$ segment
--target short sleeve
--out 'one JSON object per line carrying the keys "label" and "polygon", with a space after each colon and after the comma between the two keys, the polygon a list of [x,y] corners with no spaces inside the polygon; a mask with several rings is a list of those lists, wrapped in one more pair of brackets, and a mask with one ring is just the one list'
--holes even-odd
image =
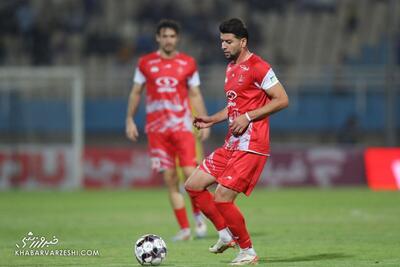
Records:
{"label": "short sleeve", "polygon": [[199,73],[197,68],[197,64],[194,58],[190,58],[190,60],[189,67],[191,71],[188,73],[190,73],[187,79],[187,83],[189,88],[195,86],[199,86],[200,84],[200,78]]}
{"label": "short sleeve", "polygon": [[277,84],[279,81],[276,76],[271,67],[265,75],[261,83],[261,87],[262,89],[267,90]]}
{"label": "short sleeve", "polygon": [[133,82],[139,84],[144,84],[146,81],[146,79],[144,75],[139,68],[138,66],[135,70],[134,79],[133,77]]}
{"label": "short sleeve", "polygon": [[268,90],[279,82],[273,70],[268,63],[264,62],[259,64],[255,67],[255,85],[260,88],[264,90]]}
{"label": "short sleeve", "polygon": [[200,79],[198,71],[196,70],[192,75],[188,77],[188,85],[189,87],[198,86],[200,85]]}

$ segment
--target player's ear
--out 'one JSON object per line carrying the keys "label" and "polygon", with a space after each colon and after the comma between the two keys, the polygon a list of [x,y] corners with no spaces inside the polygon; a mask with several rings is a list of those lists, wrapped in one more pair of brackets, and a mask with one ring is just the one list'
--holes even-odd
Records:
{"label": "player's ear", "polygon": [[245,48],[247,45],[247,39],[245,38],[241,38],[240,43],[241,48]]}

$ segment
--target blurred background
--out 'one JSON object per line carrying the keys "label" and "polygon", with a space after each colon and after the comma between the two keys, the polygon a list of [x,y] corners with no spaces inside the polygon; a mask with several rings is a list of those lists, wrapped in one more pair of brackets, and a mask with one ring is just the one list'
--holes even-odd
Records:
{"label": "blurred background", "polygon": [[[274,187],[311,185],[323,187],[367,184],[376,189],[396,189],[400,187],[400,88],[400,2],[395,0],[269,0],[205,0],[201,1],[167,0],[150,1],[144,0],[81,0],[2,0],[0,6],[0,188],[62,188],[82,186],[93,188],[106,187],[131,187],[161,185],[161,180],[151,172],[146,149],[146,138],[143,132],[145,115],[143,104],[135,119],[141,130],[140,142],[134,145],[125,138],[125,119],[128,96],[136,63],[139,56],[157,49],[155,41],[155,26],[161,18],[170,18],[179,21],[182,27],[180,50],[192,55],[198,61],[203,93],[209,114],[221,109],[226,105],[223,86],[226,61],[220,49],[218,26],[223,19],[240,16],[246,23],[250,34],[249,47],[271,64],[290,97],[290,108],[271,117],[271,130],[272,154],[259,184]],[[205,153],[222,144],[227,125],[222,124],[212,129],[212,136],[204,145]]]}

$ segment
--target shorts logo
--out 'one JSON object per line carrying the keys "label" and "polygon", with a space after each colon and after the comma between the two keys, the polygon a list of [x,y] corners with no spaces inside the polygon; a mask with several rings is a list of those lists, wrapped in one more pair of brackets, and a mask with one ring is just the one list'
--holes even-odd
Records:
{"label": "shorts logo", "polygon": [[152,159],[151,157],[151,168],[154,170],[159,170],[161,167],[161,162],[160,158],[153,157]]}
{"label": "shorts logo", "polygon": [[237,93],[235,91],[231,90],[230,90],[226,92],[226,97],[229,98],[227,99],[231,101],[237,98]]}
{"label": "shorts logo", "polygon": [[163,76],[156,79],[155,82],[158,87],[157,92],[161,93],[164,92],[176,92],[176,86],[178,85],[178,81],[176,78],[167,76]]}
{"label": "shorts logo", "polygon": [[234,178],[231,176],[227,176],[225,177],[224,178],[224,179],[231,180]]}

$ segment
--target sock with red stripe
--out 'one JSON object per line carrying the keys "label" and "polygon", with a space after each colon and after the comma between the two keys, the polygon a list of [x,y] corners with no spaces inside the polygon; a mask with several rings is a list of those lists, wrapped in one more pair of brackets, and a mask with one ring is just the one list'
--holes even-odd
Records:
{"label": "sock with red stripe", "polygon": [[242,249],[251,248],[252,244],[249,234],[247,230],[244,218],[238,207],[232,202],[215,202],[215,204],[220,213],[224,218],[226,223],[234,238]]}
{"label": "sock with red stripe", "polygon": [[194,203],[202,212],[214,225],[217,230],[218,231],[223,229],[226,228],[226,224],[224,218],[220,213],[215,204],[212,194],[207,190],[200,191],[196,191],[188,189],[186,189],[186,190]]}
{"label": "sock with red stripe", "polygon": [[189,228],[189,221],[186,213],[186,209],[184,207],[179,209],[174,209],[175,216],[181,229],[185,229]]}

